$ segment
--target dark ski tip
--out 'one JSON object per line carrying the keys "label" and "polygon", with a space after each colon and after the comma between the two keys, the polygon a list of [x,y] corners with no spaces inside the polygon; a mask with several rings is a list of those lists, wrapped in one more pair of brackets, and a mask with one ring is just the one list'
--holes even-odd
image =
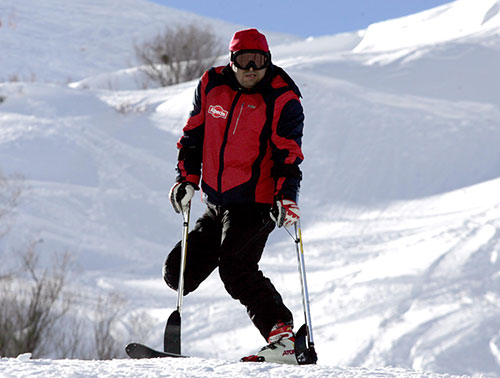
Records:
{"label": "dark ski tip", "polygon": [[164,352],[170,353],[181,354],[181,316],[179,311],[175,310],[170,316],[168,320],[165,328],[164,339]]}
{"label": "dark ski tip", "polygon": [[159,351],[142,344],[136,343],[131,343],[126,346],[125,350],[128,356],[133,359],[138,359],[159,358],[183,358],[188,357],[180,354]]}
{"label": "dark ski tip", "polygon": [[299,365],[316,364],[317,360],[317,355],[315,350],[314,345],[307,345],[307,325],[303,324],[295,336],[295,353],[297,361]]}

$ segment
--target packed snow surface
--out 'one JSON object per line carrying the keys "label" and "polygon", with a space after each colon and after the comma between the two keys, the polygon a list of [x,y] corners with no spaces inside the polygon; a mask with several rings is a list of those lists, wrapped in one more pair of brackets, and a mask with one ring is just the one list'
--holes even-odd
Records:
{"label": "packed snow surface", "polygon": [[[500,2],[496,0],[458,0],[423,13],[371,25],[367,30],[304,40],[275,34],[271,42],[274,62],[287,70],[301,88],[306,118],[303,143],[305,156],[300,203],[314,337],[319,358],[317,366],[299,367],[236,362],[243,356],[254,352],[265,343],[246,316],[244,308],[227,295],[216,272],[184,301],[182,332],[184,353],[195,357],[189,359],[138,361],[119,359],[108,361],[66,360],[54,353],[32,359],[28,354],[0,360],[0,376],[126,376],[433,377],[456,375],[500,376],[500,88]],[[98,2],[75,0],[61,5],[60,1],[6,0],[0,4],[0,80],[0,169],[4,175],[22,175],[23,195],[8,233],[0,242],[1,254],[16,251],[34,241],[48,265],[53,252],[70,251],[79,267],[70,284],[84,298],[75,310],[91,319],[92,301],[103,293],[118,293],[128,301],[112,334],[121,345],[133,340],[161,348],[164,323],[176,306],[176,293],[166,287],[161,276],[162,262],[181,234],[181,219],[171,209],[167,193],[175,178],[176,144],[189,111],[196,81],[165,88],[139,89],[136,67],[127,63],[133,40],[147,38],[167,19],[207,21],[226,39],[240,27],[205,19],[140,0]],[[297,330],[304,320],[294,241],[283,229],[272,234],[260,265],[272,280],[293,312]],[[147,332],[135,333],[130,322],[140,314],[148,315]],[[204,209],[197,196],[191,213],[195,219]]]}
{"label": "packed snow surface", "polygon": [[161,359],[141,361],[134,360],[91,361],[69,360],[28,360],[25,356],[15,359],[0,359],[0,371],[3,377],[26,377],[40,376],[45,378],[60,377],[71,378],[84,377],[88,378],[127,377],[195,377],[199,378],[260,377],[287,378],[291,377],[314,378],[336,377],[341,378],[383,377],[390,378],[454,378],[447,374],[422,373],[395,368],[377,368],[373,369],[353,368],[341,368],[321,366],[291,366],[267,363],[258,364],[254,363],[241,363],[224,360],[196,358],[165,360]]}

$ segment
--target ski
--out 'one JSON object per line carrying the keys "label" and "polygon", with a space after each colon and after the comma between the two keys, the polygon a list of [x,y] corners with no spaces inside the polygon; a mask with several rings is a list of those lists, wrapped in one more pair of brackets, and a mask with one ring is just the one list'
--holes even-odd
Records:
{"label": "ski", "polygon": [[169,357],[172,358],[185,358],[189,356],[187,356],[175,353],[165,352],[159,351],[142,344],[136,343],[131,343],[126,346],[125,350],[128,356],[133,359],[163,358]]}
{"label": "ski", "polygon": [[[295,355],[299,365],[316,364],[317,360],[317,356],[313,344],[308,346],[307,337],[307,327],[304,323],[295,336]],[[179,353],[165,352],[154,349],[139,343],[131,343],[126,346],[125,350],[128,356],[133,359],[164,358],[185,358],[189,357]]]}

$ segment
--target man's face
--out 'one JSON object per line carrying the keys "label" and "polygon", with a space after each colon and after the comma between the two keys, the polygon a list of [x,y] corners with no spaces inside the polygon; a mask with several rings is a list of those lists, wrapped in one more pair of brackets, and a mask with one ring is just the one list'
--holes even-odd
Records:
{"label": "man's face", "polygon": [[237,67],[232,63],[231,64],[232,68],[235,74],[236,78],[238,82],[243,88],[248,89],[252,88],[259,82],[263,79],[267,70],[267,67],[259,70],[254,70],[252,66],[247,70],[241,69]]}

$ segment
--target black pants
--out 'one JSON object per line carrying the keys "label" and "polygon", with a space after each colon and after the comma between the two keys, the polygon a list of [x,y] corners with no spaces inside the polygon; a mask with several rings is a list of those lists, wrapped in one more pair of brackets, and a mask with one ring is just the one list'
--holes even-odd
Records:
{"label": "black pants", "polygon": [[[266,340],[272,327],[279,321],[293,323],[291,311],[283,303],[282,298],[269,279],[264,276],[258,265],[268,236],[275,226],[269,215],[270,206],[261,204],[246,204],[223,207],[209,205],[206,211],[197,221],[193,229],[188,236],[186,263],[184,278],[184,295],[194,291],[210,274],[218,266],[221,279],[227,291],[233,298],[238,300],[245,306],[251,319]],[[164,270],[164,278],[169,287],[177,291],[179,277],[181,246],[180,241],[170,253],[165,263]]]}

